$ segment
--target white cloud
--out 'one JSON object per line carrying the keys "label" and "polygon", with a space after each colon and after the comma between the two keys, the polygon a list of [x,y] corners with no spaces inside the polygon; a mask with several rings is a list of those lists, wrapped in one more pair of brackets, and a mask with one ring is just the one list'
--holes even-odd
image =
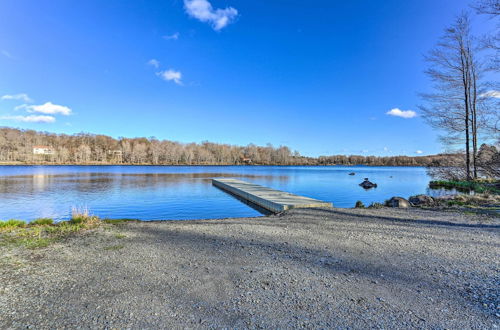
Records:
{"label": "white cloud", "polygon": [[179,36],[180,36],[179,32],[176,32],[170,35],[166,35],[162,37],[163,39],[168,40],[178,40]]}
{"label": "white cloud", "polygon": [[406,119],[415,117],[417,115],[415,111],[409,110],[401,110],[397,108],[395,108],[385,113],[388,115],[404,118],[406,118]]}
{"label": "white cloud", "polygon": [[232,7],[228,7],[224,9],[218,9],[214,10],[210,2],[206,0],[184,0],[185,9],[187,14],[203,22],[211,24],[214,30],[218,31],[225,27],[233,21],[237,17],[238,13],[236,9]]}
{"label": "white cloud", "polygon": [[492,90],[479,95],[481,96],[480,97],[496,98],[500,98],[500,91]]}
{"label": "white cloud", "polygon": [[27,94],[23,93],[19,93],[21,94],[8,95],[4,95],[0,98],[3,100],[21,100],[25,102],[32,102],[32,99],[29,98]]}
{"label": "white cloud", "polygon": [[383,150],[387,152],[388,150],[389,152],[389,148],[388,147],[384,147]]}
{"label": "white cloud", "polygon": [[416,150],[415,153],[417,154],[421,154],[424,152],[421,150]]}
{"label": "white cloud", "polygon": [[180,71],[176,71],[171,69],[165,71],[159,72],[156,74],[159,76],[163,79],[167,81],[174,81],[176,84],[181,85],[182,85],[182,80],[181,82],[182,77],[182,73]]}
{"label": "white cloud", "polygon": [[0,119],[7,120],[12,120],[21,122],[40,123],[52,123],[56,121],[56,120],[53,116],[39,115],[29,115],[27,116],[6,116],[0,117]]}
{"label": "white cloud", "polygon": [[27,109],[27,111],[32,112],[36,112],[46,114],[53,114],[70,115],[72,111],[71,110],[70,108],[65,106],[54,104],[51,102],[46,102],[45,104],[41,105],[25,105],[17,107],[16,108],[20,108],[22,107]]}
{"label": "white cloud", "polygon": [[149,60],[147,64],[152,66],[156,68],[159,68],[160,64],[160,62],[159,61],[155,59],[150,59],[152,60]]}
{"label": "white cloud", "polygon": [[20,94],[6,95],[2,96],[2,100],[21,100],[25,102],[33,102],[33,100],[29,98],[28,94],[22,93]]}

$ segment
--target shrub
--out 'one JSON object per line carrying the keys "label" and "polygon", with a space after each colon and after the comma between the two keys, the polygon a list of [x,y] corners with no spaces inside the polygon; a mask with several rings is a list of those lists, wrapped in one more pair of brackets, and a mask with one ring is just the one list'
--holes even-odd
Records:
{"label": "shrub", "polygon": [[358,200],[355,205],[355,208],[365,208],[365,204],[364,206],[363,202]]}
{"label": "shrub", "polygon": [[52,225],[54,223],[53,219],[49,218],[38,218],[31,222],[30,221],[30,225]]}
{"label": "shrub", "polygon": [[376,202],[372,203],[369,207],[370,208],[377,208],[375,209],[383,208],[384,206],[383,204]]}
{"label": "shrub", "polygon": [[86,208],[81,208],[81,209],[73,207],[72,210],[72,216],[71,220],[67,221],[71,224],[80,224],[85,226],[86,227],[91,227],[96,226],[100,223],[100,219],[96,216],[91,215],[88,209]]}

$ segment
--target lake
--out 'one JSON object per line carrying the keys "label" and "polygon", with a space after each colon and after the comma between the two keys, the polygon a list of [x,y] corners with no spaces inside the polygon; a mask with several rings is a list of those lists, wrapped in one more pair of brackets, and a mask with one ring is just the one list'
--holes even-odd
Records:
{"label": "lake", "polygon": [[[0,166],[0,219],[4,220],[13,218],[27,220],[43,217],[49,217],[59,220],[69,219],[73,207],[90,209],[91,213],[102,218],[129,218],[145,220],[176,219],[195,219],[260,216],[260,212],[213,186],[210,179],[217,177],[236,178],[297,194],[331,202],[337,207],[352,208],[358,199],[366,205],[375,202],[381,202],[393,196],[407,197],[423,193],[433,195],[444,194],[441,190],[428,189],[430,179],[423,167],[312,166],[303,167],[285,166]],[[376,189],[365,190],[358,185],[366,177],[379,185]],[[350,176],[349,172],[356,172],[355,176]]]}

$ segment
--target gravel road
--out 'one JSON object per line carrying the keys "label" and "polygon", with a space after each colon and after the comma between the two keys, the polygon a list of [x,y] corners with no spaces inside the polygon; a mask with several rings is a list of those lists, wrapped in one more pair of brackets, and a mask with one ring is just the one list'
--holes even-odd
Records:
{"label": "gravel road", "polygon": [[0,248],[0,327],[49,329],[62,328],[301,328],[417,328],[488,329],[500,327],[500,278],[499,273],[500,219],[454,212],[383,208],[378,209],[299,209],[268,217],[213,220],[151,222],[133,222],[117,225],[105,225],[40,250]]}

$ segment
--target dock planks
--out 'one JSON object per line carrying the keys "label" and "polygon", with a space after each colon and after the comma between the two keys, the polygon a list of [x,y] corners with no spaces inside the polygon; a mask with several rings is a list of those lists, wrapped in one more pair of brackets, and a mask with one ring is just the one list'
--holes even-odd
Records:
{"label": "dock planks", "polygon": [[235,179],[212,179],[212,184],[217,187],[274,213],[278,213],[288,209],[299,208],[333,207],[332,203],[327,202],[293,194],[287,192],[276,190],[270,188],[255,184]]}

